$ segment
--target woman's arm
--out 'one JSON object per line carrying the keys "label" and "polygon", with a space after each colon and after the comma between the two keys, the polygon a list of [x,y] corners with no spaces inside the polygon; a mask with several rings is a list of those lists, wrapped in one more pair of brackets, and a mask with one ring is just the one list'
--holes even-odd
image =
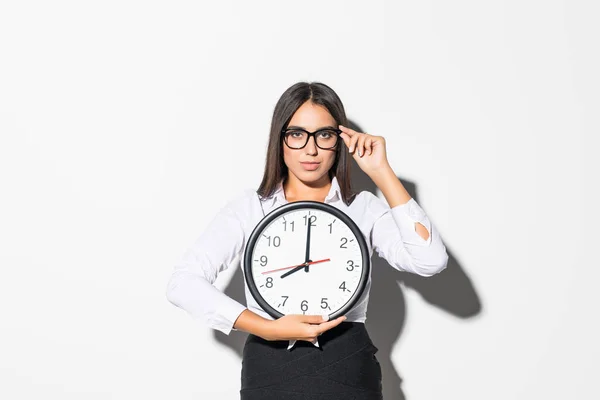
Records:
{"label": "woman's arm", "polygon": [[218,273],[228,268],[240,253],[244,243],[244,232],[239,219],[233,210],[233,203],[231,202],[218,212],[202,233],[186,251],[183,256],[176,264],[166,289],[166,297],[173,304],[187,311],[190,315],[210,328],[229,334],[235,321],[246,307],[225,294],[213,285]]}
{"label": "woman's arm", "polygon": [[[427,277],[438,273],[445,269],[449,258],[444,244],[439,233],[424,211],[414,199],[410,198],[407,203],[395,205],[391,208],[375,195],[368,193],[370,200],[368,206],[374,220],[373,226],[370,234],[371,242],[375,251],[396,269],[413,273]],[[427,232],[426,239],[418,231],[420,226]]]}
{"label": "woman's arm", "polygon": [[328,322],[327,318],[320,315],[304,315],[296,314],[284,316],[276,320],[268,320],[249,310],[245,310],[240,315],[235,324],[236,329],[252,333],[267,340],[303,340],[315,343],[314,342],[321,333],[336,326],[340,323],[347,319],[344,315],[334,320]]}
{"label": "woman's arm", "polygon": [[[381,191],[390,207],[393,208],[399,205],[407,204],[412,198],[389,165],[387,168],[383,168],[372,173],[370,177]],[[430,235],[429,229],[420,222],[414,222],[416,232],[426,241],[429,239]]]}
{"label": "woman's arm", "polygon": [[440,272],[447,267],[448,254],[439,234],[420,206],[410,196],[390,166],[387,158],[386,143],[384,137],[362,133],[340,125],[341,135],[347,148],[359,166],[373,181],[382,192],[388,203],[389,208],[377,196],[370,194],[371,200],[368,206],[368,211],[374,213],[375,220],[371,233],[371,237],[374,249],[395,268],[425,276],[430,276]]}
{"label": "woman's arm", "polygon": [[241,221],[235,211],[235,203],[231,202],[218,212],[208,226],[189,248],[177,263],[167,286],[166,296],[171,303],[184,310],[207,326],[227,334],[233,329],[242,330],[270,340],[287,340],[291,339],[313,341],[318,334],[341,323],[345,316],[325,323],[321,315],[288,315],[275,321],[263,318],[219,290],[213,284],[218,274],[229,267],[240,253],[246,241]]}

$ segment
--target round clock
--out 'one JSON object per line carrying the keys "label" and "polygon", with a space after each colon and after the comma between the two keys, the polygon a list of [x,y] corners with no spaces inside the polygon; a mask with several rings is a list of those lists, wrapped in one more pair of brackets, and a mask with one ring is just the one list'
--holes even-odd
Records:
{"label": "round clock", "polygon": [[289,314],[326,314],[333,319],[349,311],[364,291],[370,273],[370,259],[367,245],[361,231],[348,215],[334,206],[316,201],[298,201],[285,204],[272,211],[259,222],[250,235],[243,262],[245,278],[251,293],[263,310],[276,319]]}

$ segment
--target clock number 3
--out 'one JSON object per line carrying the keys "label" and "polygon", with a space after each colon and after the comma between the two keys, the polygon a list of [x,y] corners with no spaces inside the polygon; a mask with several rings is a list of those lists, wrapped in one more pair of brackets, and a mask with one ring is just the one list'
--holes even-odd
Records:
{"label": "clock number 3", "polygon": [[347,262],[348,266],[345,268],[349,271],[353,271],[355,267],[357,268],[360,266],[358,265],[354,265],[354,262],[352,260],[348,260]]}

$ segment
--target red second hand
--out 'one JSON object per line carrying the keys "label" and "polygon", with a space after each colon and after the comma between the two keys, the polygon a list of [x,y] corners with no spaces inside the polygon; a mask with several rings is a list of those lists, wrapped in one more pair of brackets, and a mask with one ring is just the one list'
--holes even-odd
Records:
{"label": "red second hand", "polygon": [[262,272],[262,274],[265,274],[278,271],[294,268],[304,265],[308,265],[325,262],[331,260],[328,258],[326,259],[324,259],[300,264],[295,266],[285,267],[277,269],[266,271]]}

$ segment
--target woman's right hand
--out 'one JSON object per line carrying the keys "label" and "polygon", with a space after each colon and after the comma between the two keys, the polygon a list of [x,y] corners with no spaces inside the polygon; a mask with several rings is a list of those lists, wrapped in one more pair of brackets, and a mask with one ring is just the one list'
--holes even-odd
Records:
{"label": "woman's right hand", "polygon": [[266,334],[263,338],[270,341],[279,340],[304,340],[313,343],[320,334],[338,325],[342,322],[346,320],[346,316],[341,316],[329,322],[327,316],[315,315],[290,314],[279,318],[280,319],[269,321],[268,328]]}

